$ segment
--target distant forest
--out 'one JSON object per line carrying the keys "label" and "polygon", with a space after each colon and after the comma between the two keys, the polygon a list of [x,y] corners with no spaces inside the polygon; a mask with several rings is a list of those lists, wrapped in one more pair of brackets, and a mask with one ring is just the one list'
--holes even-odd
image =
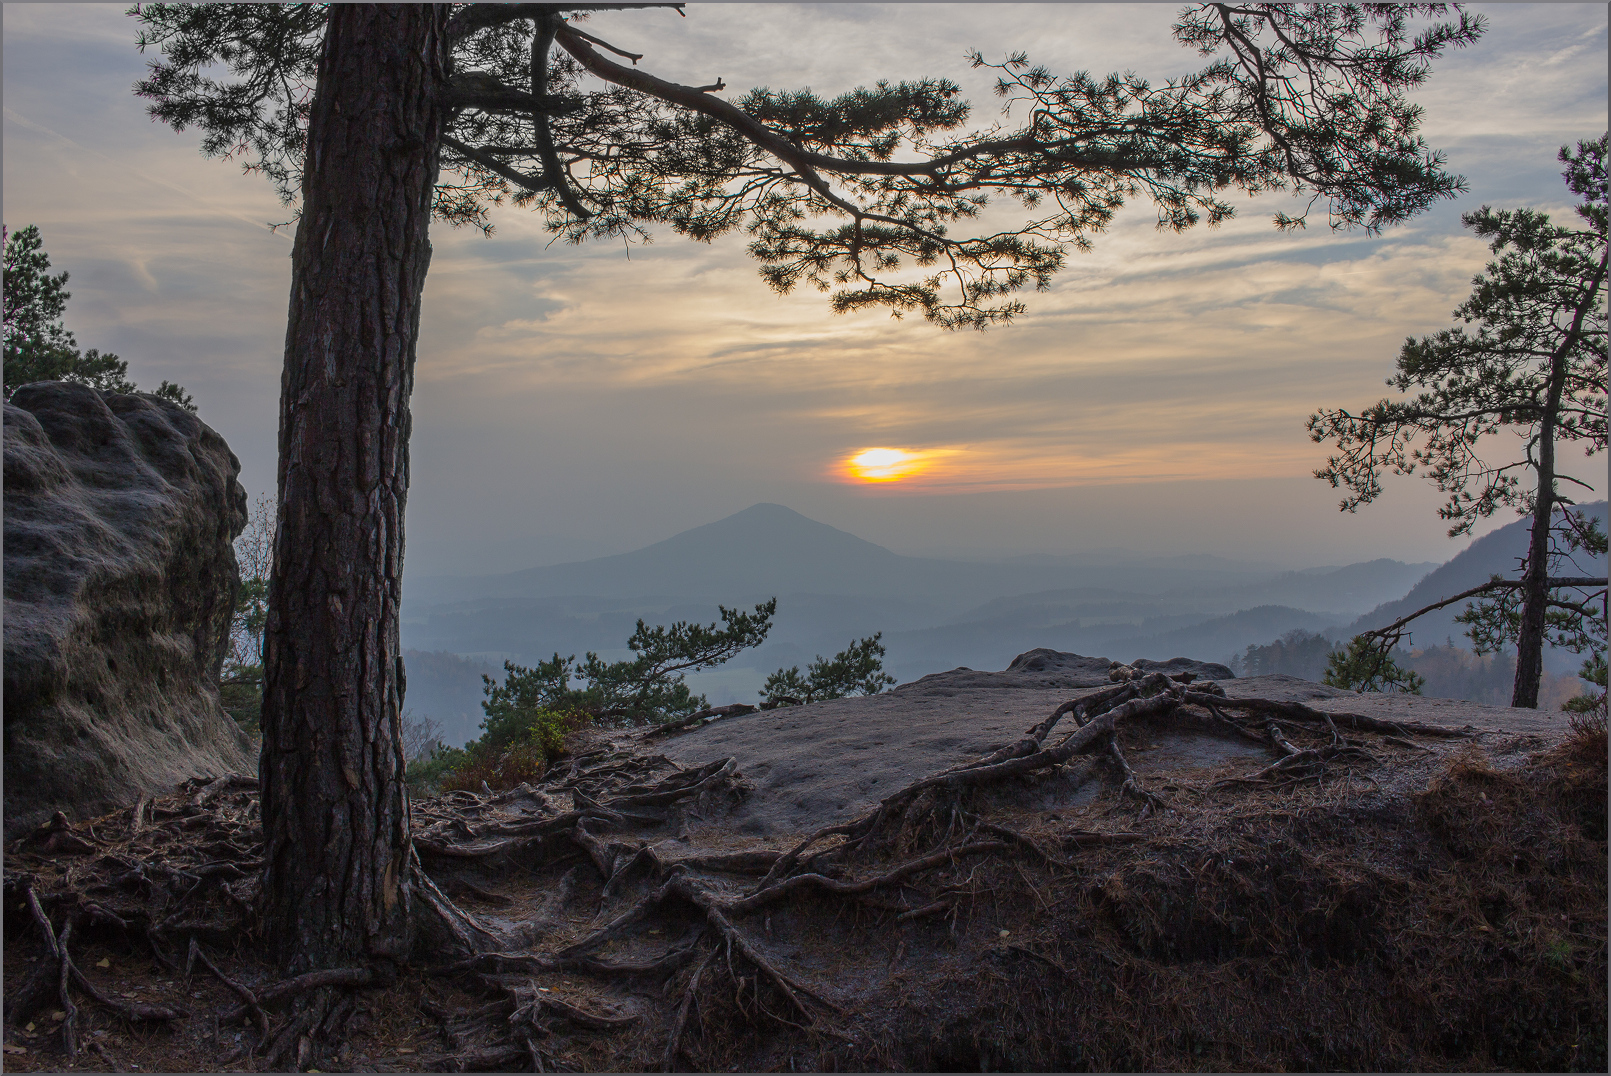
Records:
{"label": "distant forest", "polygon": [[[1515,672],[1515,653],[1507,652],[1479,655],[1450,643],[1394,653],[1394,660],[1426,678],[1423,695],[1501,706],[1509,705]],[[1285,674],[1317,682],[1322,681],[1330,653],[1341,644],[1322,634],[1297,629],[1263,646],[1251,645],[1227,663],[1240,676]],[[1563,702],[1580,694],[1586,685],[1579,677],[1546,672],[1540,686],[1539,709],[1558,710]]]}

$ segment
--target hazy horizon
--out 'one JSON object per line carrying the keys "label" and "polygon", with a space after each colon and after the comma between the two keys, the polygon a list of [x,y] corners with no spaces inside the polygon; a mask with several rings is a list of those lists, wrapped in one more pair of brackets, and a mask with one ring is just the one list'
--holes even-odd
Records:
{"label": "hazy horizon", "polygon": [[[1436,491],[1419,478],[1389,478],[1381,501],[1351,516],[1336,512],[1337,493],[1308,475],[1327,454],[1304,435],[1304,417],[1321,406],[1364,406],[1379,398],[1403,338],[1444,329],[1488,255],[1458,218],[1483,204],[1569,212],[1556,149],[1606,130],[1606,8],[1601,5],[1473,5],[1491,24],[1477,46],[1442,57],[1420,91],[1426,141],[1470,180],[1468,193],[1378,237],[1327,231],[1322,213],[1305,233],[1277,234],[1269,215],[1293,205],[1284,195],[1242,201],[1236,220],[1179,236],[1156,232],[1152,206],[1134,202],[1007,328],[959,335],[873,312],[834,317],[819,293],[771,294],[733,235],[704,247],[665,233],[646,248],[554,245],[529,211],[494,209],[492,238],[435,224],[417,368],[407,562],[410,576],[500,571],[625,552],[768,501],[907,555],[980,558],[1118,548],[1150,557],[1202,553],[1293,568],[1374,560],[1445,561],[1470,543],[1446,539]],[[272,489],[291,234],[264,226],[289,217],[265,180],[197,153],[198,136],[151,123],[129,89],[145,65],[122,5],[4,5],[5,225],[39,225],[54,268],[71,272],[67,324],[83,346],[118,352],[143,388],[166,378],[184,385],[240,457],[251,498]],[[758,83],[835,94],[877,79],[945,75],[961,82],[980,126],[994,121],[997,104],[962,57],[970,46],[993,58],[1021,48],[1056,72],[1128,70],[1158,81],[1200,65],[1169,37],[1175,6],[1090,5],[955,5],[694,5],[687,11],[601,12],[589,26],[617,45],[647,54],[643,68],[697,84],[721,75],[735,97]],[[869,448],[898,448],[934,462],[905,483],[853,484],[844,461]]]}
{"label": "hazy horizon", "polygon": [[[555,654],[595,652],[606,660],[630,659],[625,643],[637,622],[714,621],[720,603],[739,608],[775,598],[774,625],[765,642],[718,668],[691,674],[688,684],[717,705],[752,700],[768,673],[839,651],[848,641],[879,632],[887,650],[883,666],[902,683],[959,666],[995,670],[1036,647],[1121,660],[1187,658],[1232,664],[1247,648],[1320,634],[1334,642],[1472,586],[1511,566],[1528,541],[1525,520],[1489,533],[1450,561],[1410,563],[1382,560],[1297,572],[1273,570],[1268,563],[1193,556],[1146,560],[1130,553],[989,563],[939,562],[908,558],[774,504],[761,504],[626,555],[481,577],[417,577],[405,593],[401,629],[413,705],[470,736],[478,721],[482,672],[493,674],[504,660],[530,666]],[[1439,671],[1428,682],[1455,697],[1493,701],[1501,686],[1492,676],[1466,676],[1493,664],[1463,651],[1423,654]],[[1411,645],[1465,638],[1452,607],[1417,622]],[[1582,657],[1547,648],[1545,666],[1561,691]],[[1274,670],[1319,679],[1312,646],[1297,666]],[[1577,562],[1576,570],[1604,572],[1603,557]],[[1585,507],[1604,519],[1604,500]]]}
{"label": "hazy horizon", "polygon": [[[770,506],[794,509],[774,502],[758,502],[740,511],[671,535],[620,550],[592,551],[589,543],[560,541],[536,544],[517,539],[507,539],[491,545],[498,553],[477,563],[473,571],[454,571],[429,575],[416,569],[413,578],[431,580],[512,575],[531,569],[572,565],[613,558],[622,554],[638,552],[668,540]],[[1049,561],[1068,559],[1100,564],[1143,563],[1158,561],[1189,561],[1199,558],[1207,562],[1272,571],[1334,568],[1347,566],[1315,563],[1303,559],[1290,565],[1265,557],[1238,558],[1198,552],[1156,553],[1118,546],[1084,547],[1073,553],[997,553],[915,554],[889,549],[899,555],[944,561],[990,563],[1039,562],[1042,557]],[[532,561],[536,549],[568,549],[578,550],[577,555],[560,555],[558,560]],[[1439,560],[1407,562],[1435,567]],[[834,528],[860,539],[862,535],[838,527]],[[1460,549],[1471,543],[1461,539]]]}

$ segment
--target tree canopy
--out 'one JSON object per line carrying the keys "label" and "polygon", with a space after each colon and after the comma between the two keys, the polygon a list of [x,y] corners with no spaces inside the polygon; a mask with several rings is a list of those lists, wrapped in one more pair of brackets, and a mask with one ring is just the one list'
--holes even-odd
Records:
{"label": "tree canopy", "polygon": [[[1299,228],[1323,201],[1331,227],[1380,230],[1464,189],[1418,134],[1421,111],[1405,94],[1426,79],[1435,56],[1478,39],[1483,20],[1444,5],[1202,4],[1182,12],[1174,36],[1206,62],[1198,71],[1157,84],[1132,74],[1056,74],[1022,54],[972,63],[996,71],[1002,118],[985,128],[966,130],[973,111],[949,78],[873,83],[833,97],[761,87],[724,100],[724,83],[688,87],[639,69],[640,58],[581,29],[590,10],[683,7],[679,4],[456,4],[447,28],[451,67],[434,213],[440,220],[491,230],[490,208],[506,200],[535,209],[566,240],[643,237],[657,223],[702,242],[742,230],[769,286],[784,294],[803,283],[830,292],[836,312],[882,305],[898,316],[914,310],[945,328],[997,325],[1024,310],[1014,293],[1047,286],[1070,245],[1083,249],[1129,199],[1145,196],[1156,206],[1159,226],[1177,231],[1234,216],[1228,193],[1288,190],[1306,200],[1301,211],[1274,217],[1279,228]],[[148,5],[137,6],[140,47],[161,52],[136,88],[157,120],[202,132],[202,150],[269,177],[288,205],[298,202],[308,118],[327,9],[322,5]],[[1015,200],[1027,214],[1017,227],[984,235],[963,235],[994,197]]]}

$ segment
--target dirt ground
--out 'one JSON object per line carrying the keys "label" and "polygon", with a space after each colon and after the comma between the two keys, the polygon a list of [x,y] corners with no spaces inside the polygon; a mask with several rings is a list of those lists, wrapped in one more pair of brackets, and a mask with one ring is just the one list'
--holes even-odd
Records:
{"label": "dirt ground", "polygon": [[[1283,676],[1221,682],[1226,698],[1303,703],[1317,711],[1466,730],[1463,736],[1348,733],[1370,761],[1330,768],[1315,780],[1250,779],[1271,763],[1269,746],[1210,722],[1138,719],[1119,728],[1116,741],[1151,801],[1124,791],[1115,762],[1099,754],[964,791],[868,853],[826,860],[822,882],[748,913],[742,900],[758,887],[733,852],[772,862],[805,834],[858,819],[910,782],[1008,747],[1060,705],[1101,691],[1102,669],[1068,666],[994,673],[955,670],[877,696],[729,717],[669,738],[628,731],[600,734],[585,750],[636,767],[638,785],[731,758],[735,765],[710,794],[675,802],[658,819],[604,828],[593,846],[509,839],[577,799],[576,766],[523,798],[470,797],[415,805],[424,865],[451,899],[549,961],[482,965],[477,974],[434,974],[425,955],[390,988],[361,990],[330,1071],[477,1070],[765,1070],[1606,1070],[1606,746],[1603,732],[1571,734],[1565,715],[1398,696],[1358,696]],[[249,1014],[225,1019],[240,997],[198,963],[185,978],[186,932],[164,928],[154,943],[93,923],[72,941],[74,963],[108,999],[183,1007],[184,1017],[133,1021],[77,993],[77,1057],[64,1052],[65,1011],[54,1000],[5,1033],[7,1071],[268,1071],[261,1025]],[[35,844],[7,849],[4,978],[8,1004],[45,954],[17,884],[26,877],[41,894],[87,888],[95,856]],[[640,879],[622,866],[630,855],[662,864],[705,864],[701,894],[733,910],[725,948],[696,901],[646,903],[674,870]],[[249,918],[237,912],[237,929],[197,939],[222,973],[258,995],[279,980],[255,955]],[[554,961],[579,945],[613,967],[662,963],[661,971],[614,975]],[[172,802],[171,845],[145,834],[158,854],[183,855],[188,791]],[[71,831],[112,856],[119,815]],[[928,867],[853,893],[856,885],[938,848]],[[623,930],[600,931],[631,909],[642,917]],[[252,793],[237,792],[238,819],[250,817]],[[265,1011],[271,1031],[289,1016]]]}

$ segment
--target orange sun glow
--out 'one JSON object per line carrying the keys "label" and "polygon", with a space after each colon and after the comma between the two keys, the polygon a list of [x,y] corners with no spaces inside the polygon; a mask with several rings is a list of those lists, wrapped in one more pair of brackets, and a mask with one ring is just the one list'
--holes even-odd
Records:
{"label": "orange sun glow", "polygon": [[849,458],[846,462],[846,469],[853,478],[866,482],[890,482],[918,474],[927,467],[928,461],[925,455],[909,452],[902,449],[880,447],[866,449]]}

